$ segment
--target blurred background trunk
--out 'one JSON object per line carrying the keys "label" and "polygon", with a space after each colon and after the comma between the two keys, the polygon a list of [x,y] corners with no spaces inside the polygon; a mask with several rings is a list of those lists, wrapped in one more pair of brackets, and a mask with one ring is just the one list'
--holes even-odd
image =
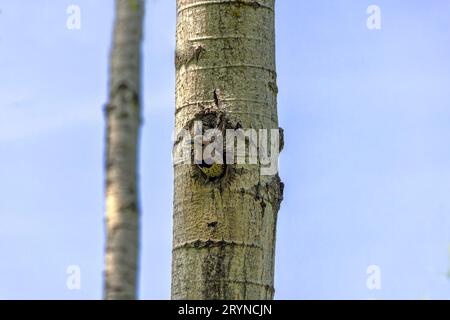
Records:
{"label": "blurred background trunk", "polygon": [[141,54],[142,28],[144,12],[144,0],[116,0],[116,14],[110,65],[109,101],[106,107],[106,124],[107,128],[106,137],[106,221],[107,235],[104,282],[104,299],[135,299],[137,294],[137,279],[139,239],[139,205],[137,175],[137,167],[139,132],[141,118]]}

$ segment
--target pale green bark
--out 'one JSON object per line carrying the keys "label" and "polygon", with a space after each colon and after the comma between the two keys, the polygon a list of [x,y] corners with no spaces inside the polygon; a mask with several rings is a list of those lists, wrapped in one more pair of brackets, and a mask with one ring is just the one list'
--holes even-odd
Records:
{"label": "pale green bark", "polygon": [[110,66],[109,101],[106,108],[107,131],[106,174],[106,218],[107,238],[105,264],[104,295],[105,299],[136,299],[137,286],[139,209],[137,177],[137,165],[138,143],[140,120],[140,78],[142,25],[144,9],[144,0],[116,0],[116,16]]}
{"label": "pale green bark", "polygon": [[[282,197],[283,186],[278,176],[261,176],[259,165],[228,165],[224,177],[214,181],[207,180],[196,165],[175,165],[173,250],[172,273],[172,299],[272,299],[274,294],[274,258],[277,214]],[[191,128],[193,120],[201,119],[207,127],[220,127],[219,121],[229,127],[264,129],[278,128],[276,101],[277,93],[275,63],[274,0],[177,0],[176,89],[176,130]]]}

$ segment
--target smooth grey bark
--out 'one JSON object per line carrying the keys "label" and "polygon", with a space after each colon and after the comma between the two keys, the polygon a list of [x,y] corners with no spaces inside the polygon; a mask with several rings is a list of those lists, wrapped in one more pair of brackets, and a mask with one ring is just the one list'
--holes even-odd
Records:
{"label": "smooth grey bark", "polygon": [[[211,179],[204,175],[205,171],[195,165],[174,164],[174,213],[172,276],[172,299],[272,299],[274,294],[274,258],[277,215],[282,198],[283,186],[278,176],[260,176],[261,162],[256,165],[227,165],[223,176],[219,179]],[[275,58],[274,0],[177,0],[176,87],[176,113],[175,128],[178,133],[183,129],[192,130],[192,123],[196,120],[202,121],[204,126],[210,128],[278,129],[276,99],[278,91],[276,83]]]}
{"label": "smooth grey bark", "polygon": [[137,176],[137,166],[139,131],[141,119],[141,51],[142,27],[144,12],[144,0],[115,0],[116,15],[110,63],[109,98],[105,113],[107,126],[106,139],[106,220],[107,238],[105,259],[104,294],[104,299],[135,299],[137,294],[138,248],[139,236],[139,206]]}

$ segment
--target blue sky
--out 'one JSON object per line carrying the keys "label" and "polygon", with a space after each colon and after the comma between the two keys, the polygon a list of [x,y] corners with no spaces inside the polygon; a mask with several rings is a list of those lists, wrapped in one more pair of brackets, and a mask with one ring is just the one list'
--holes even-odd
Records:
{"label": "blue sky", "polygon": [[[285,147],[281,159],[281,176],[286,185],[285,196],[279,215],[276,261],[276,299],[450,299],[450,280],[445,277],[449,269],[450,219],[450,18],[450,2],[442,0],[360,0],[277,0],[276,17],[280,125],[285,129]],[[113,18],[113,2],[109,0],[26,0],[20,1],[0,0],[0,240],[0,298],[49,299],[101,299],[104,237],[103,214],[103,106],[107,97],[107,70]],[[140,282],[140,297],[144,299],[168,299],[170,294],[172,192],[171,137],[174,120],[174,65],[175,0],[148,0],[146,17],[144,55],[144,82],[145,122],[141,139],[142,243]],[[371,3],[381,7],[382,30],[368,30],[366,9]],[[81,271],[81,290],[67,290],[66,267],[79,264]],[[81,30],[68,30],[66,9],[71,3],[81,7]],[[366,268],[377,264],[381,270],[381,290],[368,290]]]}

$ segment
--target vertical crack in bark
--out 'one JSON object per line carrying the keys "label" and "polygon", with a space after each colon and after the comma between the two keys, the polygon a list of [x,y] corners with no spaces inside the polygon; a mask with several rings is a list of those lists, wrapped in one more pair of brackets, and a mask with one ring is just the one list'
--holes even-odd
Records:
{"label": "vertical crack in bark", "polygon": [[220,91],[219,89],[214,89],[213,95],[215,106],[218,108],[220,108],[219,102],[220,103],[219,97]]}

